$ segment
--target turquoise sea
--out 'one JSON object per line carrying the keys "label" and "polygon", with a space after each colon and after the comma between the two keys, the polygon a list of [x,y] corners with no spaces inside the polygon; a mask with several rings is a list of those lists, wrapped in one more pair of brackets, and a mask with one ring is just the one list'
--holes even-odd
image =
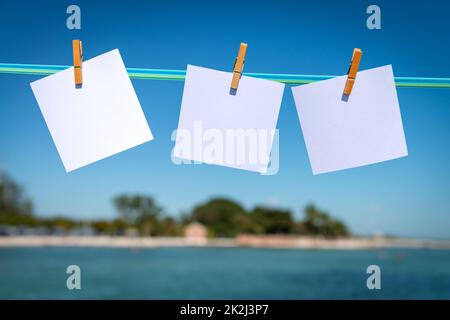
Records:
{"label": "turquoise sea", "polygon": [[[263,249],[241,248],[162,248],[140,249],[80,248],[0,248],[0,299],[198,299],[450,299],[450,250],[397,249],[344,251],[334,250]],[[381,290],[368,290],[366,286],[366,267],[373,264],[381,266]],[[74,264],[81,268],[81,290],[68,290],[66,286],[66,267]]]}

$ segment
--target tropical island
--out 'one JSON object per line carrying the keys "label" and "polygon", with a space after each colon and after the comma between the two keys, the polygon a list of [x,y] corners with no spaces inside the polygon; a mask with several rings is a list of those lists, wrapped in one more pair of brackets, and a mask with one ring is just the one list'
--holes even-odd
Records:
{"label": "tropical island", "polygon": [[192,208],[191,212],[182,214],[177,218],[167,214],[162,206],[151,196],[138,194],[119,194],[111,200],[118,214],[114,219],[77,220],[62,216],[50,217],[41,217],[33,213],[32,202],[24,196],[23,189],[5,173],[0,173],[0,246],[98,246],[121,247],[197,246],[238,246],[304,248],[330,248],[349,249],[391,247],[405,247],[450,248],[450,242],[375,236],[353,236],[346,224],[311,204],[304,209],[301,219],[294,219],[294,214],[289,210],[271,207],[257,206],[249,211],[233,200],[224,198],[214,198]]}

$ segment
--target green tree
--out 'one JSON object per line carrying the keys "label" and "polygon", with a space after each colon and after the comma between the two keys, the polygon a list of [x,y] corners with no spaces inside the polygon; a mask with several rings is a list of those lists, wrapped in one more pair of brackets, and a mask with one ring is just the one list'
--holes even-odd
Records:
{"label": "green tree", "polygon": [[79,227],[81,226],[81,222],[73,220],[72,219],[60,216],[56,216],[56,217],[47,218],[43,219],[39,219],[39,224],[44,226],[52,230],[56,229],[63,230],[67,231],[74,228],[75,227]]}
{"label": "green tree", "polygon": [[4,172],[0,172],[0,214],[7,215],[25,215],[32,216],[32,202],[24,197],[22,188],[15,182]]}
{"label": "green tree", "polygon": [[159,227],[158,234],[171,237],[176,236],[180,236],[183,234],[181,225],[177,222],[177,220],[171,217],[166,217],[160,222]]}
{"label": "green tree", "polygon": [[159,219],[163,211],[162,207],[159,206],[152,197],[140,195],[121,195],[114,198],[113,201],[116,208],[119,212],[122,219],[130,226],[138,228],[143,235],[147,235],[156,234],[159,227]]}
{"label": "green tree", "polygon": [[23,225],[34,226],[38,224],[38,219],[35,218],[32,213],[32,205],[31,201],[25,198],[22,188],[5,173],[0,171],[0,224],[11,225]]}
{"label": "green tree", "polygon": [[321,235],[329,237],[345,236],[349,236],[349,231],[344,223],[338,220],[331,218],[329,214],[325,212],[319,210],[313,205],[308,205],[305,210],[305,217],[303,221],[297,226],[297,230],[299,230],[303,233],[310,235]]}
{"label": "green tree", "polygon": [[101,234],[109,234],[109,235],[113,234],[114,230],[113,229],[113,224],[111,221],[107,220],[96,220],[91,223],[92,228],[94,229],[96,233]]}
{"label": "green tree", "polygon": [[292,233],[294,229],[294,222],[291,211],[282,210],[271,208],[256,207],[250,214],[250,220],[251,222],[248,226],[247,232],[259,234],[283,234]]}
{"label": "green tree", "polygon": [[221,198],[217,198],[211,200],[204,204],[198,206],[193,209],[190,219],[190,221],[196,221],[205,225],[211,231],[212,235],[222,237],[232,237],[243,231],[248,222],[248,217],[244,209],[237,203],[231,200]]}
{"label": "green tree", "polygon": [[121,218],[117,218],[112,221],[112,234],[115,235],[122,235],[124,234],[127,227],[127,223]]}

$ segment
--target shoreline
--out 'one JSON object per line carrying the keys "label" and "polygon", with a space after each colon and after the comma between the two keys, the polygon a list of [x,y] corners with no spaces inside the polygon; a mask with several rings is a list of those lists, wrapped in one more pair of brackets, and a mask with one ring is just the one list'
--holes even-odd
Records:
{"label": "shoreline", "polygon": [[200,238],[168,237],[135,237],[113,236],[12,236],[0,237],[0,248],[39,247],[88,247],[111,248],[151,248],[174,247],[228,247],[232,248],[236,247],[302,249],[332,249],[347,250],[370,249],[397,248],[426,249],[450,249],[450,241],[438,240],[431,240],[396,238],[383,238],[379,237],[367,238],[353,238],[331,239],[307,237],[279,236],[261,236],[241,235],[235,238],[214,238],[210,239]]}

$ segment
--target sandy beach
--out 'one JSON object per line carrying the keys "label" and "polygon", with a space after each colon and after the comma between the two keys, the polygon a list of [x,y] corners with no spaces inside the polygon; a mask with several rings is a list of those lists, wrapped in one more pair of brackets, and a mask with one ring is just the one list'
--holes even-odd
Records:
{"label": "sandy beach", "polygon": [[450,249],[450,241],[427,240],[398,238],[384,238],[380,237],[366,238],[354,238],[332,239],[305,237],[279,236],[264,236],[242,235],[235,238],[216,238],[212,239],[198,238],[198,239],[179,237],[132,237],[110,236],[74,236],[18,236],[0,237],[0,247],[99,247],[122,248],[144,248],[197,246],[220,247],[292,248],[305,249],[344,249],[348,250],[357,249],[398,248],[419,248],[442,249]]}

